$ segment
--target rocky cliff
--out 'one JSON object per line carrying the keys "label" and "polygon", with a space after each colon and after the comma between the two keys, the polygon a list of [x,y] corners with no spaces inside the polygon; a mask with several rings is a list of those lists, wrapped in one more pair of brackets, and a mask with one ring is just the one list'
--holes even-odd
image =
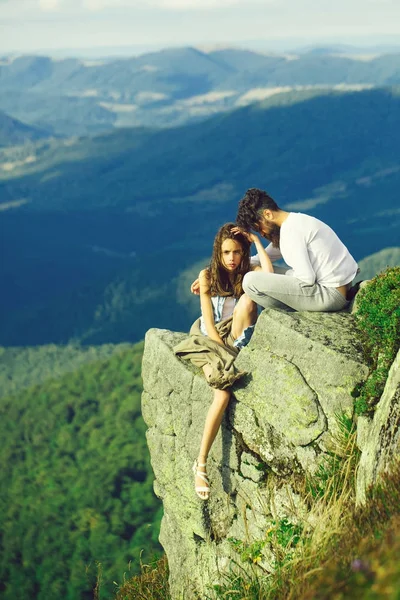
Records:
{"label": "rocky cliff", "polygon": [[357,476],[357,502],[360,506],[366,502],[366,492],[369,487],[375,485],[379,480],[380,476],[391,468],[393,459],[399,460],[400,456],[400,349],[389,372],[384,391],[382,395],[372,418],[362,417],[358,419],[357,444],[362,451]]}
{"label": "rocky cliff", "polygon": [[[279,521],[295,525],[307,521],[308,510],[302,485],[307,477],[315,473],[327,453],[337,450],[338,424],[343,415],[351,417],[353,412],[352,389],[367,377],[368,370],[356,341],[353,317],[346,313],[306,313],[264,310],[259,318],[251,343],[238,355],[237,366],[249,374],[233,388],[233,396],[224,422],[212,449],[208,464],[211,486],[210,500],[205,504],[195,494],[191,467],[197,455],[206,414],[213,394],[199,370],[175,357],[172,348],[185,334],[153,329],[146,336],[142,371],[144,383],[142,410],[148,429],[147,436],[156,480],[155,492],[163,500],[164,510],[160,539],[168,557],[171,593],[174,599],[205,599],[214,585],[222,581],[226,573],[248,567],[238,549],[259,547],[257,568],[265,572],[273,571],[276,558],[269,544],[259,542],[266,539],[266,532]],[[371,438],[372,425],[368,421],[364,425],[364,439]],[[359,483],[360,491],[374,476],[363,474]]]}

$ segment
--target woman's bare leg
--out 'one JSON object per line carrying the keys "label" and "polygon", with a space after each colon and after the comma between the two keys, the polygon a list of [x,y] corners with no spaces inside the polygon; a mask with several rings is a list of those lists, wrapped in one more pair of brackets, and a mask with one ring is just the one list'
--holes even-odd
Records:
{"label": "woman's bare leg", "polygon": [[[207,460],[209,452],[220,427],[224,413],[229,402],[231,393],[229,389],[227,390],[214,389],[214,396],[213,401],[208,411],[203,432],[198,459],[198,463],[205,464]],[[199,477],[195,477],[195,486],[205,486],[204,481]],[[206,378],[210,371],[209,365],[205,365],[203,368]],[[198,467],[199,471],[206,473],[206,467]],[[199,492],[202,496],[206,497],[208,493],[204,492]]]}
{"label": "woman's bare leg", "polygon": [[[205,464],[207,460],[209,452],[217,434],[222,421],[223,416],[230,399],[231,393],[230,389],[225,390],[215,389],[213,401],[208,411],[202,437],[198,459],[198,464]],[[235,339],[241,336],[244,330],[255,323],[257,318],[257,305],[245,293],[239,300],[235,308],[232,325],[232,334]],[[211,372],[211,367],[206,364],[203,368],[207,381]],[[204,481],[200,477],[196,477],[195,485],[200,486],[204,485]],[[206,473],[206,467],[198,467],[198,471]],[[199,492],[203,497],[208,496],[206,492]]]}
{"label": "woman's bare leg", "polygon": [[237,303],[233,315],[232,330],[232,334],[235,340],[240,337],[245,329],[255,323],[257,319],[257,305],[247,294],[243,294]]}

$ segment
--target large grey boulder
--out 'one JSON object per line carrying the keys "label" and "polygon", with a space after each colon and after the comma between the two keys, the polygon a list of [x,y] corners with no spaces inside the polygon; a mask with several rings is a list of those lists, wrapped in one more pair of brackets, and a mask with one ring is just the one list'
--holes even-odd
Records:
{"label": "large grey boulder", "polygon": [[356,500],[359,505],[365,503],[367,489],[377,483],[383,473],[390,471],[394,461],[400,459],[400,351],[399,351],[390,369],[384,391],[377,406],[371,423],[367,418],[361,419],[358,428],[358,445],[362,451],[357,476],[357,491]]}
{"label": "large grey boulder", "polygon": [[274,569],[275,558],[266,537],[266,530],[284,518],[294,524],[307,520],[307,506],[298,484],[299,478],[314,473],[325,452],[336,448],[337,417],[344,413],[351,417],[353,409],[352,389],[368,375],[355,340],[353,317],[346,313],[303,313],[263,310],[250,343],[237,357],[237,366],[250,374],[235,385],[227,415],[211,451],[208,464],[211,487],[210,501],[204,503],[195,494],[191,467],[198,452],[205,419],[213,394],[199,370],[174,356],[172,348],[185,335],[164,330],[150,330],[146,336],[142,370],[144,385],[142,405],[143,416],[148,426],[147,436],[155,478],[155,491],[165,505],[160,540],[166,552],[170,570],[170,586],[173,599],[204,599],[214,584],[220,583],[224,573],[249,566],[237,548],[260,548],[256,567],[268,573]]}

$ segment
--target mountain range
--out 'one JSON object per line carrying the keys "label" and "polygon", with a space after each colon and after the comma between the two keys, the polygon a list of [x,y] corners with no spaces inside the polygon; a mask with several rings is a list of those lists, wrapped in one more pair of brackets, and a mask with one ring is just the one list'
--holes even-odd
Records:
{"label": "mountain range", "polygon": [[373,57],[350,56],[313,49],[296,54],[270,55],[232,48],[206,52],[192,47],[163,50],[129,58],[100,60],[56,59],[46,56],[18,56],[4,57],[0,62],[0,108],[13,117],[60,135],[80,135],[93,134],[124,126],[175,126],[204,118],[279,94],[298,89],[345,88],[400,85],[400,54],[396,53]]}

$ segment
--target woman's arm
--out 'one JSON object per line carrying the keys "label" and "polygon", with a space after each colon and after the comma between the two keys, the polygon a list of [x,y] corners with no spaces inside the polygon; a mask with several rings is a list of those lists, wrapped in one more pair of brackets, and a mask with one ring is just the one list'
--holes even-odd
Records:
{"label": "woman's arm", "polygon": [[271,260],[263,245],[259,239],[258,236],[250,232],[245,231],[238,227],[231,228],[233,233],[237,234],[239,233],[246,237],[249,241],[255,244],[257,252],[257,257],[260,263],[261,269],[257,264],[254,266],[251,265],[251,270],[260,270],[264,272],[270,273],[274,272]]}
{"label": "woman's arm", "polygon": [[252,233],[243,231],[239,228],[236,228],[238,233],[240,233],[246,237],[249,241],[255,244],[257,252],[257,258],[260,263],[261,267],[257,265],[251,265],[251,270],[260,270],[264,272],[270,273],[274,272],[271,260],[263,245],[257,235]]}
{"label": "woman's arm", "polygon": [[211,298],[210,283],[210,277],[208,269],[205,269],[199,273],[200,295],[200,300],[202,313],[206,330],[209,338],[222,345],[224,345],[222,340],[217,331],[215,325],[214,316]]}

